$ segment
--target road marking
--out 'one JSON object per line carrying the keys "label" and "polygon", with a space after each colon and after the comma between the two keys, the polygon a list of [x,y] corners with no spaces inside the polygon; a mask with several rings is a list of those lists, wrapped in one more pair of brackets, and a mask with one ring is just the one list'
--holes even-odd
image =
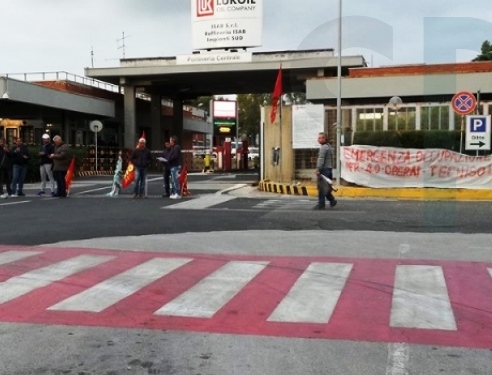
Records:
{"label": "road marking", "polygon": [[426,329],[451,330],[453,331],[457,329],[447,289],[442,267],[436,266],[408,265],[398,265],[396,270],[393,299],[392,304],[390,325],[393,327],[400,327]]}
{"label": "road marking", "polygon": [[334,263],[312,263],[304,272],[281,302],[270,316],[267,321],[278,322],[307,323],[327,323],[332,315],[344,286],[352,268],[352,264]]}
{"label": "road marking", "polygon": [[13,262],[43,253],[40,251],[5,251],[7,252],[0,253],[0,265],[1,265]]}
{"label": "road marking", "polygon": [[157,315],[164,315],[203,318],[210,318],[237,294],[255,277],[267,266],[269,262],[245,261],[231,261],[217,270],[212,274],[203,279],[193,287],[165,305],[154,313]]}
{"label": "road marking", "polygon": [[4,203],[0,204],[0,206],[4,206],[13,205],[23,204],[31,202],[32,201],[16,201],[14,202]]}
{"label": "road marking", "polygon": [[214,206],[237,198],[233,196],[225,195],[208,194],[206,195],[201,195],[199,198],[186,200],[179,203],[163,207],[163,209],[178,209],[199,210]]}
{"label": "road marking", "polygon": [[133,294],[142,288],[157,280],[178,268],[193,260],[191,259],[179,259],[157,258],[148,261],[131,269],[104,281],[49,308],[49,310],[77,311],[96,312],[101,312],[112,305]]}
{"label": "road marking", "polygon": [[408,375],[409,373],[407,369],[408,368],[409,354],[409,345],[402,343],[392,343],[388,345],[388,358],[387,362],[386,375]]}
{"label": "road marking", "polygon": [[98,256],[80,255],[80,256],[32,271],[23,274],[9,279],[4,282],[0,283],[0,304],[4,303],[24,295],[37,289],[41,288],[86,269],[93,267],[110,260],[114,258],[113,256]]}
{"label": "road marking", "polygon": [[492,268],[489,268],[488,270],[492,278]]}

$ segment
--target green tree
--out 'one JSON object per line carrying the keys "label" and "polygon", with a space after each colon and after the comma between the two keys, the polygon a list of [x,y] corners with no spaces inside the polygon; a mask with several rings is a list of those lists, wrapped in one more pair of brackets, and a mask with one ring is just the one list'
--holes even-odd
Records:
{"label": "green tree", "polygon": [[488,61],[492,60],[492,46],[490,42],[486,40],[482,43],[481,49],[481,53],[475,57],[472,61]]}
{"label": "green tree", "polygon": [[239,134],[247,136],[249,141],[255,140],[257,135],[260,133],[261,109],[266,99],[265,94],[241,94],[237,96],[238,108]]}

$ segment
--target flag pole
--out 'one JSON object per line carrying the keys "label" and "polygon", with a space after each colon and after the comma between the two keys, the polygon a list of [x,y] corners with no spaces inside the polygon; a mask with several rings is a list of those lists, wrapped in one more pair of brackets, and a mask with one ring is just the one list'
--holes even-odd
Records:
{"label": "flag pole", "polygon": [[341,64],[342,56],[342,0],[339,0],[338,5],[338,38],[337,47],[338,51],[337,72],[337,100],[336,123],[336,169],[337,183],[339,187],[341,184],[341,137],[342,130],[341,117],[341,76],[342,62]]}
{"label": "flag pole", "polygon": [[[282,133],[282,108],[283,110],[282,98],[283,92],[282,92],[279,99],[279,123],[280,121],[279,128],[280,139],[279,148],[279,157],[280,181],[282,184],[283,180],[283,168],[282,157],[283,149],[282,140],[283,142]],[[282,68],[282,65],[280,65],[280,68]]]}

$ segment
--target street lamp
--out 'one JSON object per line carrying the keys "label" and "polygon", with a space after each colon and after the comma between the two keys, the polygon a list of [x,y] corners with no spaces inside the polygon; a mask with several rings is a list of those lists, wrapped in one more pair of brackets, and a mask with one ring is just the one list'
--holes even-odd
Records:
{"label": "street lamp", "polygon": [[395,96],[391,98],[388,103],[389,107],[395,111],[396,117],[396,130],[398,130],[398,112],[401,107],[403,102],[401,98],[397,96]]}
{"label": "street lamp", "polygon": [[340,185],[341,183],[341,136],[342,132],[341,125],[341,75],[342,65],[341,61],[342,57],[341,55],[342,47],[342,0],[339,0],[338,5],[338,41],[337,45],[338,53],[337,76],[337,95],[336,130],[336,137],[337,145],[336,152],[337,156],[336,160],[337,184]]}

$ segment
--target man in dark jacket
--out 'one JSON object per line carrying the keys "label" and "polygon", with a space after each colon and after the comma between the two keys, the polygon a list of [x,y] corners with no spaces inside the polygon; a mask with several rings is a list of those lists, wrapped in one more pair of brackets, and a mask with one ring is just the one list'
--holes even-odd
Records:
{"label": "man in dark jacket", "polygon": [[61,137],[57,135],[53,139],[55,146],[54,153],[49,156],[53,161],[53,176],[57,184],[57,191],[55,197],[65,198],[67,195],[67,191],[65,178],[68,170],[71,158],[70,154],[70,150],[67,144],[63,143],[63,141]]}
{"label": "man in dark jacket", "polygon": [[[9,154],[9,150],[4,138],[0,138],[0,198],[6,198],[12,194],[11,184],[12,180],[12,168],[11,159]],[[6,186],[6,193],[3,189],[4,183]]]}
{"label": "man in dark jacket", "polygon": [[316,165],[316,174],[318,181],[317,185],[318,187],[318,203],[313,209],[325,209],[325,201],[328,200],[330,204],[330,207],[334,207],[338,203],[332,193],[332,189],[331,184],[326,184],[322,176],[324,176],[331,180],[333,179],[332,173],[333,163],[333,150],[328,141],[326,133],[322,132],[318,136],[318,143],[320,144],[320,148]]}
{"label": "man in dark jacket", "polygon": [[12,160],[13,170],[12,185],[11,183],[12,195],[14,197],[21,196],[25,196],[23,191],[23,187],[25,179],[27,172],[27,163],[30,157],[28,149],[23,143],[22,138],[17,138],[16,143],[10,150],[9,154]]}
{"label": "man in dark jacket", "polygon": [[146,198],[145,186],[146,182],[147,174],[148,169],[152,162],[152,158],[150,150],[146,148],[146,142],[145,138],[140,138],[136,149],[132,153],[130,157],[130,162],[134,165],[135,169],[135,185],[134,189],[133,198]]}
{"label": "man in dark jacket", "polygon": [[170,197],[170,182],[171,172],[169,164],[169,160],[171,148],[170,143],[169,141],[166,141],[164,150],[163,150],[161,158],[157,159],[162,162],[163,166],[163,184],[165,192],[166,193],[162,196],[165,197]]}

